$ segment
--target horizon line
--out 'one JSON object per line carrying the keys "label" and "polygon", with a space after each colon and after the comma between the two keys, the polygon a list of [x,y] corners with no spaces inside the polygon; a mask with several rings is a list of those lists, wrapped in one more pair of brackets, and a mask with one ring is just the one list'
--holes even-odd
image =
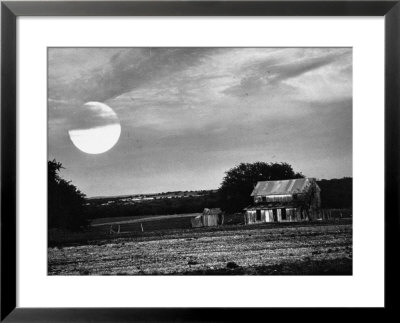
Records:
{"label": "horizon line", "polygon": [[[205,189],[187,190],[183,190],[165,191],[161,192],[141,193],[122,194],[116,195],[102,195],[90,196],[86,196],[85,199],[108,198],[126,197],[130,196],[139,195],[155,195],[171,193],[178,192],[189,192],[210,191],[218,191],[219,187],[215,189]],[[322,178],[322,179],[314,177],[309,177],[305,176],[304,178],[313,178],[317,181],[330,180],[338,179],[353,178],[352,176],[345,176],[338,178],[332,178],[328,179]]]}

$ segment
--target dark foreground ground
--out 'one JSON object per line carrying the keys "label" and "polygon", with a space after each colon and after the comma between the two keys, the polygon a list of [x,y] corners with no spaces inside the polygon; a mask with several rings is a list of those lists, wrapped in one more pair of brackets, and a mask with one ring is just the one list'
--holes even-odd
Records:
{"label": "dark foreground ground", "polygon": [[145,233],[127,237],[90,241],[82,241],[73,245],[60,245],[48,247],[48,275],[55,275],[352,275],[352,226],[351,221],[342,220],[333,222],[269,224],[245,226],[241,225],[226,226],[219,228],[207,228]]}

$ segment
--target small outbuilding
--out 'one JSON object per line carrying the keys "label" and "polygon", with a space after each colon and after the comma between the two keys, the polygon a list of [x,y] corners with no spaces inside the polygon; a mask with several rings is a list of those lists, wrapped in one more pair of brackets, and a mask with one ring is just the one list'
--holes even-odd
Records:
{"label": "small outbuilding", "polygon": [[212,209],[205,208],[202,215],[192,218],[191,221],[192,227],[210,227],[215,226],[222,225],[224,219],[223,214],[220,208],[210,208]]}
{"label": "small outbuilding", "polygon": [[298,179],[273,181],[261,181],[257,183],[251,195],[254,199],[254,203],[245,208],[245,224],[268,222],[284,222],[293,221],[312,220],[317,219],[320,215],[320,208],[321,202],[320,193],[321,191],[314,178],[302,178]]}

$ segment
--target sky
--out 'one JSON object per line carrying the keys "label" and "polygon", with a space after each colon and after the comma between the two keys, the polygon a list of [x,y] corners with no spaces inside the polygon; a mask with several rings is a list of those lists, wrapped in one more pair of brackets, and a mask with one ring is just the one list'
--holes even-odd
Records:
{"label": "sky", "polygon": [[[306,176],[321,179],[340,178],[352,175],[352,48],[185,48],[48,48],[48,159],[55,159],[63,164],[62,177],[70,181],[89,197],[187,190],[218,189],[226,171],[242,162],[287,162]],[[85,146],[93,146],[93,151],[100,151],[108,142],[113,148],[101,153],[85,153],[79,146],[80,135]]]}

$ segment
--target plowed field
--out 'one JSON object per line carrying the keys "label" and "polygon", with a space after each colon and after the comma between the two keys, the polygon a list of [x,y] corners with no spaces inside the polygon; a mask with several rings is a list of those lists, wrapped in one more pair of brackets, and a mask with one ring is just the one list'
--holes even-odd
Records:
{"label": "plowed field", "polygon": [[314,225],[290,225],[279,227],[258,225],[237,227],[233,230],[225,229],[193,229],[180,232],[175,231],[161,235],[132,237],[100,241],[95,243],[75,246],[55,247],[48,249],[48,275],[151,275],[192,274],[196,275],[263,274],[293,275],[352,274],[352,224],[334,224],[330,223]]}

